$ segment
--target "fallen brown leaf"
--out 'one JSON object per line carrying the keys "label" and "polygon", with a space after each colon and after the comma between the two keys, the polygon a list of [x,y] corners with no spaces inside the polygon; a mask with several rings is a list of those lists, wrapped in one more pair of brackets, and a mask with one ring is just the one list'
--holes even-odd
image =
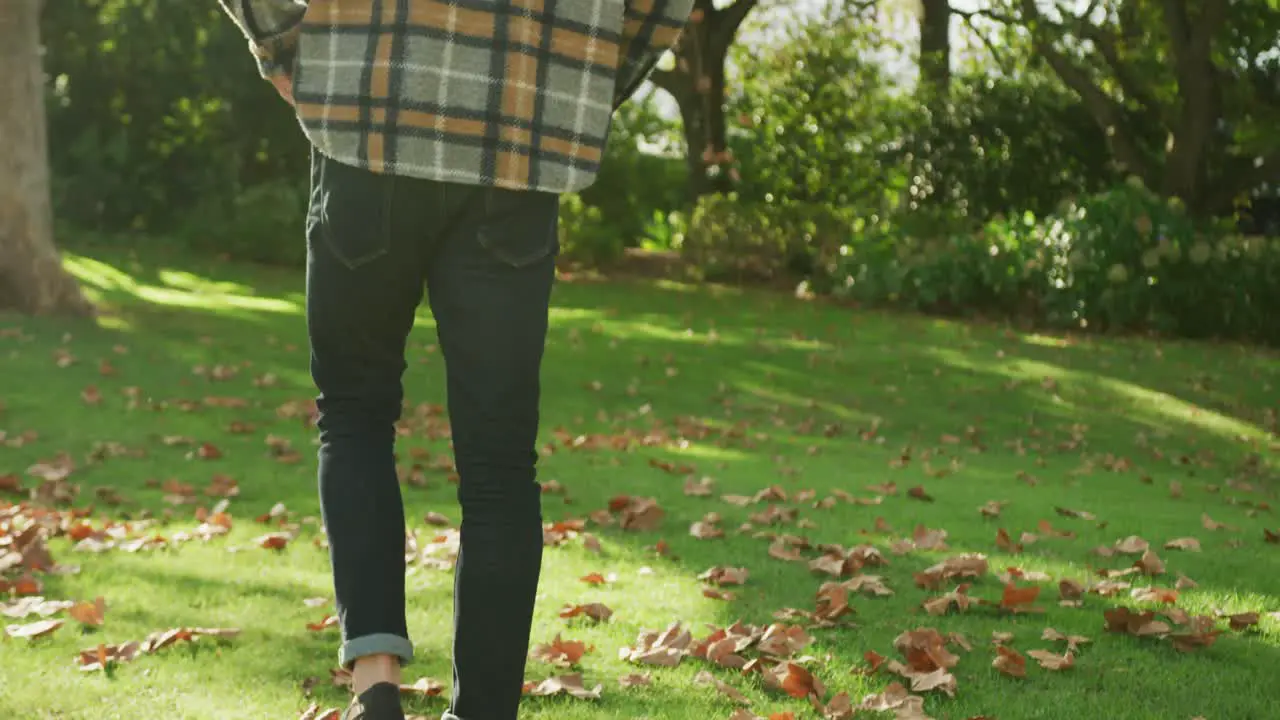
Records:
{"label": "fallen brown leaf", "polygon": [[978,510],[984,517],[995,518],[1000,516],[1003,507],[1005,503],[1000,501],[996,501],[992,500],[979,507]]}
{"label": "fallen brown leaf", "polygon": [[336,627],[339,622],[337,615],[331,614],[326,614],[319,622],[309,623],[306,626],[309,631],[317,632],[330,627]]}
{"label": "fallen brown leaf", "polygon": [[581,659],[589,649],[585,642],[563,640],[558,633],[552,642],[535,646],[531,653],[534,658],[547,663],[568,667],[578,664]]}
{"label": "fallen brown leaf", "polygon": [[1184,653],[1191,652],[1199,648],[1211,646],[1222,632],[1214,628],[1214,618],[1207,616],[1191,617],[1184,631],[1169,634],[1169,639],[1177,650]]}
{"label": "fallen brown leaf", "polygon": [[709,569],[700,574],[697,578],[712,584],[721,586],[730,585],[743,585],[749,576],[748,570],[744,568],[736,568],[716,566]]}
{"label": "fallen brown leaf", "polygon": [[1137,568],[1142,572],[1148,575],[1159,575],[1165,573],[1165,566],[1162,560],[1152,551],[1149,549],[1144,552],[1142,556],[1133,566]]}
{"label": "fallen brown leaf", "polygon": [[27,639],[32,640],[47,636],[63,626],[65,621],[58,619],[48,619],[20,625],[8,625],[5,629],[5,634],[10,637]]}
{"label": "fallen brown leaf", "polygon": [[923,486],[916,486],[909,489],[907,493],[908,497],[927,502],[933,502],[934,498],[926,492]]}
{"label": "fallen brown leaf", "polygon": [[1174,549],[1195,552],[1200,552],[1201,548],[1200,543],[1195,537],[1182,537],[1170,540],[1165,543],[1163,548],[1172,550]]}
{"label": "fallen brown leaf", "polygon": [[997,654],[991,666],[1006,675],[1021,678],[1026,676],[1026,658],[1016,651],[1004,645],[996,645]]}
{"label": "fallen brown leaf", "polygon": [[1170,632],[1170,628],[1168,624],[1154,619],[1154,612],[1148,611],[1138,613],[1122,606],[1104,611],[1107,624],[1107,630],[1111,632],[1126,633],[1138,636],[1161,636]]}
{"label": "fallen brown leaf", "polygon": [[68,613],[71,617],[86,626],[100,626],[104,623],[105,603],[104,597],[99,596],[92,602],[80,602],[69,608]]}
{"label": "fallen brown leaf", "polygon": [[560,611],[559,616],[566,619],[580,616],[584,616],[598,622],[607,621],[614,612],[605,605],[600,603],[591,603],[583,605],[567,605]]}
{"label": "fallen brown leaf", "polygon": [[701,670],[694,677],[693,682],[698,685],[704,685],[708,684],[712,685],[723,694],[735,702],[745,705],[750,705],[751,703],[749,699],[734,687],[716,677],[707,670]]}
{"label": "fallen brown leaf", "polygon": [[77,662],[81,671],[90,672],[103,670],[112,663],[122,663],[132,661],[141,651],[141,644],[135,640],[119,645],[113,645],[101,644],[96,647],[80,651],[77,657]]}
{"label": "fallen brown leaf", "polygon": [[1240,631],[1257,624],[1260,619],[1259,613],[1255,612],[1249,612],[1245,613],[1235,614],[1228,616],[1229,624],[1232,630]]}
{"label": "fallen brown leaf", "polygon": [[1148,550],[1150,544],[1144,539],[1137,536],[1130,536],[1116,542],[1114,551],[1126,554],[1141,554]]}
{"label": "fallen brown leaf", "polygon": [[541,682],[533,685],[528,690],[529,694],[537,696],[549,696],[559,694],[566,694],[579,699],[600,699],[603,686],[598,684],[588,691],[583,684],[583,679],[580,673],[566,675],[549,677]]}
{"label": "fallen brown leaf", "polygon": [[647,673],[639,674],[633,673],[619,677],[619,685],[625,688],[628,687],[647,686],[652,684],[652,676]]}
{"label": "fallen brown leaf", "polygon": [[1008,583],[1004,586],[1000,603],[1000,608],[1015,610],[1021,606],[1030,604],[1038,598],[1041,591],[1040,586],[1029,586],[1020,588],[1012,583]]}
{"label": "fallen brown leaf", "polygon": [[1166,604],[1173,604],[1177,602],[1179,595],[1178,591],[1173,589],[1150,587],[1143,588],[1134,588],[1131,592],[1131,596],[1136,600],[1140,602],[1154,602]]}
{"label": "fallen brown leaf", "polygon": [[1044,668],[1050,670],[1064,670],[1074,667],[1074,659],[1072,653],[1069,651],[1061,655],[1047,650],[1034,649],[1027,651],[1026,655],[1038,661],[1037,662]]}
{"label": "fallen brown leaf", "polygon": [[254,539],[253,543],[259,547],[264,549],[277,550],[282,550],[287,546],[291,539],[291,534],[284,532],[275,532],[262,535]]}

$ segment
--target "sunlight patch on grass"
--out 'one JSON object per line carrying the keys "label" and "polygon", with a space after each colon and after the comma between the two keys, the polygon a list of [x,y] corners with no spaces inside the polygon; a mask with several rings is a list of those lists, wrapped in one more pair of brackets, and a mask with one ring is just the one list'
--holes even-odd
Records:
{"label": "sunlight patch on grass", "polygon": [[1070,343],[1064,338],[1035,334],[1027,334],[1021,336],[1022,342],[1026,344],[1050,348],[1065,349],[1070,347]]}
{"label": "sunlight patch on grass", "polygon": [[1269,436],[1261,428],[1171,395],[1128,382],[1024,358],[1012,359],[1006,362],[977,363],[959,352],[933,348],[930,352],[948,365],[1002,375],[1008,378],[1025,381],[1041,381],[1050,377],[1063,388],[1062,394],[1100,391],[1112,397],[1127,400],[1128,411],[1142,413],[1148,423],[1174,429],[1180,422],[1236,442],[1241,436],[1253,439],[1264,439]]}
{"label": "sunlight patch on grass", "polygon": [[204,295],[227,295],[231,294],[246,296],[251,295],[255,292],[252,287],[239,283],[227,281],[219,281],[201,277],[186,271],[170,269],[161,269],[157,273],[160,280],[170,287]]}
{"label": "sunlight patch on grass", "polygon": [[553,305],[550,310],[549,316],[551,325],[558,328],[561,324],[602,320],[604,315],[602,311],[577,308],[568,308],[555,305],[553,300]]}
{"label": "sunlight patch on grass", "polygon": [[[70,273],[86,285],[101,291],[126,293],[149,303],[175,307],[208,310],[244,310],[288,314],[302,314],[298,303],[276,298],[257,297],[224,292],[215,289],[219,284],[208,280],[206,286],[188,290],[140,283],[133,276],[107,264],[87,257],[69,255],[64,258],[64,264]],[[190,285],[194,283],[179,279],[187,273],[171,273],[170,277]]]}
{"label": "sunlight patch on grass", "polygon": [[749,459],[747,455],[740,451],[702,443],[687,443],[681,446],[672,448],[667,452],[679,455],[693,457],[711,461],[745,461]]}
{"label": "sunlight patch on grass", "polygon": [[817,401],[816,399],[799,395],[752,380],[739,380],[734,383],[736,388],[762,399],[794,406],[819,409],[846,421],[870,420],[872,416],[864,412],[854,410],[846,406],[831,401]]}

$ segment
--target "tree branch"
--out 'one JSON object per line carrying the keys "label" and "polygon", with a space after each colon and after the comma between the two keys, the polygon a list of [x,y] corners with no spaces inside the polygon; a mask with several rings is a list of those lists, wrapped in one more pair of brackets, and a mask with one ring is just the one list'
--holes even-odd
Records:
{"label": "tree branch", "polygon": [[1076,93],[1109,139],[1116,158],[1129,171],[1149,180],[1146,163],[1123,120],[1123,109],[1069,59],[1057,50],[1038,25],[1045,21],[1035,5],[1035,0],[1021,0],[1021,6],[1028,19],[1032,21],[1031,33],[1034,47],[1064,83]]}
{"label": "tree branch", "polygon": [[1264,183],[1274,183],[1280,181],[1280,150],[1276,150],[1267,155],[1263,156],[1260,164],[1255,157],[1247,162],[1248,166],[1228,175],[1231,180],[1216,188],[1212,196],[1210,207],[1215,208],[1225,207],[1235,201],[1240,194],[1254,189]]}
{"label": "tree branch", "polygon": [[987,35],[974,24],[973,19],[976,13],[972,12],[961,13],[953,9],[952,13],[959,16],[963,22],[984,45],[991,54],[996,64],[1006,71],[1011,67],[998,47]]}
{"label": "tree branch", "polygon": [[1131,66],[1120,57],[1116,36],[1093,24],[1083,20],[1079,28],[1082,36],[1092,42],[1118,82],[1126,97],[1133,99],[1145,110],[1150,110],[1158,116],[1163,117],[1164,108],[1156,96],[1142,82]]}
{"label": "tree branch", "polygon": [[674,98],[678,99],[686,88],[687,83],[683,79],[683,74],[670,70],[654,69],[649,76],[649,80],[657,87],[666,91]]}
{"label": "tree branch", "polygon": [[713,11],[703,22],[710,22],[709,29],[709,37],[713,47],[719,51],[726,51],[733,40],[739,28],[749,14],[758,4],[758,0],[737,0],[733,4],[725,8]]}

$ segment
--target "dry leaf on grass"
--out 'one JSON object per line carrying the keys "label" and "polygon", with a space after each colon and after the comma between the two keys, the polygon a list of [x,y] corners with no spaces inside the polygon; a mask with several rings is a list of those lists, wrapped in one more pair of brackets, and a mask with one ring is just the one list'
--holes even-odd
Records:
{"label": "dry leaf on grass", "polygon": [[614,612],[602,603],[590,603],[583,605],[574,605],[568,604],[560,611],[559,616],[565,619],[582,616],[598,622],[602,622],[608,620]]}
{"label": "dry leaf on grass", "polygon": [[619,685],[624,688],[631,687],[652,685],[652,676],[647,673],[638,674],[634,673],[619,677]]}
{"label": "dry leaf on grass", "polygon": [[1165,573],[1165,566],[1162,560],[1152,551],[1149,549],[1144,551],[1140,559],[1134,563],[1133,567],[1138,569],[1145,574],[1153,576]]}
{"label": "dry leaf on grass", "polygon": [[1059,655],[1053,651],[1034,649],[1027,651],[1026,655],[1037,661],[1042,667],[1048,670],[1064,670],[1074,667],[1074,659],[1072,653],[1069,651],[1064,654]]}
{"label": "dry leaf on grass", "polygon": [[318,632],[331,627],[336,627],[338,624],[338,617],[334,614],[326,614],[319,622],[307,623],[306,627],[309,631]]}
{"label": "dry leaf on grass", "polygon": [[925,600],[921,606],[931,615],[945,615],[954,606],[958,611],[963,612],[975,601],[967,595],[970,584],[966,583],[958,586],[953,591],[941,596]]}
{"label": "dry leaf on grass", "polygon": [[1249,612],[1245,613],[1235,614],[1228,616],[1229,625],[1232,630],[1239,631],[1243,630],[1249,627],[1257,625],[1260,619],[1259,613],[1255,612]]}
{"label": "dry leaf on grass", "polygon": [[29,595],[18,598],[10,603],[0,602],[0,615],[15,619],[23,619],[31,615],[37,615],[46,618],[70,608],[76,604],[72,601],[49,600],[37,595]]}
{"label": "dry leaf on grass", "polygon": [[790,696],[796,698],[813,698],[816,702],[820,703],[826,694],[825,688],[821,681],[809,671],[803,667],[793,662],[783,662],[762,674],[766,685],[781,690]]}
{"label": "dry leaf on grass", "polygon": [[999,517],[1004,505],[1007,504],[1004,502],[991,500],[979,507],[978,510],[983,516],[991,518]]}
{"label": "dry leaf on grass", "polygon": [[623,496],[626,500],[618,507],[619,498],[615,498],[610,504],[610,510],[621,513],[619,526],[624,530],[643,531],[649,531],[657,529],[661,524],[665,513],[655,498],[639,498]]}
{"label": "dry leaf on grass", "polygon": [[732,686],[716,677],[710,672],[705,670],[701,670],[694,676],[693,683],[700,685],[710,684],[717,688],[720,692],[735,702],[745,705],[752,704],[748,698]]}
{"label": "dry leaf on grass", "polygon": [[1184,630],[1168,635],[1169,639],[1177,650],[1184,653],[1191,652],[1199,648],[1211,646],[1222,632],[1214,628],[1214,618],[1207,616],[1197,616],[1190,618]]}
{"label": "dry leaf on grass", "polygon": [[1134,588],[1131,591],[1131,597],[1140,602],[1153,602],[1165,604],[1173,604],[1177,602],[1179,595],[1177,590],[1164,588],[1150,587]]}
{"label": "dry leaf on grass", "polygon": [[684,483],[684,494],[688,496],[705,497],[713,494],[715,484],[713,479],[709,477],[703,477],[697,480],[691,477],[687,477]]}
{"label": "dry leaf on grass", "polygon": [[1201,520],[1202,525],[1206,530],[1213,531],[1224,529],[1229,529],[1234,530],[1234,528],[1227,524],[1218,522],[1214,520],[1206,513],[1202,513]]}
{"label": "dry leaf on grass", "polygon": [[80,651],[77,658],[77,662],[81,671],[88,672],[104,670],[111,663],[122,663],[132,661],[142,650],[141,642],[132,641],[118,645],[101,644],[96,647]]}
{"label": "dry leaf on grass", "polygon": [[65,621],[60,619],[48,619],[25,624],[15,624],[6,626],[5,633],[8,637],[33,640],[50,635],[64,625]]}
{"label": "dry leaf on grass", "polygon": [[401,684],[399,687],[400,693],[404,695],[416,695],[426,697],[435,697],[442,694],[445,686],[439,681],[429,677],[423,676],[412,684]]}
{"label": "dry leaf on grass", "polygon": [[922,486],[916,486],[908,489],[908,497],[927,502],[933,502],[934,498],[930,495],[927,492]]}
{"label": "dry leaf on grass", "polygon": [[322,709],[319,704],[313,703],[304,710],[297,720],[340,720],[342,711],[341,709],[335,708]]}
{"label": "dry leaf on grass", "polygon": [[723,586],[728,585],[743,585],[749,576],[748,570],[744,568],[733,568],[716,566],[705,571],[697,577],[699,579],[715,585]]}
{"label": "dry leaf on grass", "polygon": [[1182,550],[1194,552],[1200,552],[1201,548],[1200,543],[1195,537],[1182,537],[1167,541],[1164,545],[1164,549],[1175,550]]}
{"label": "dry leaf on grass", "polygon": [[1114,546],[1114,551],[1125,554],[1141,554],[1149,549],[1149,542],[1138,536],[1129,536],[1116,542]]}
{"label": "dry leaf on grass", "polygon": [[979,578],[987,574],[989,568],[986,556],[978,553],[968,553],[950,557],[925,570],[914,574],[914,579],[917,586],[924,589],[939,590],[950,581],[959,578]]}
{"label": "dry leaf on grass", "polygon": [[583,676],[579,673],[566,675],[550,677],[538,683],[526,683],[526,692],[531,695],[538,696],[549,696],[559,694],[566,694],[576,698],[585,699],[600,699],[603,686],[598,684],[593,688],[588,690],[583,684]]}
{"label": "dry leaf on grass", "polygon": [[589,650],[585,642],[565,640],[564,641],[558,633],[552,642],[535,646],[531,654],[535,659],[555,665],[568,667],[578,664],[581,659]]}
{"label": "dry leaf on grass", "polygon": [[1026,677],[1026,658],[1015,650],[1003,645],[996,645],[997,654],[991,666],[1003,674],[1013,677]]}
{"label": "dry leaf on grass", "polygon": [[856,709],[871,712],[881,712],[894,711],[897,718],[906,718],[910,720],[917,720],[928,717],[923,714],[923,698],[911,695],[903,685],[895,682],[890,684],[882,693],[866,695]]}
{"label": "dry leaf on grass", "polygon": [[289,533],[283,532],[275,532],[262,535],[254,539],[253,543],[259,547],[264,549],[277,550],[283,550],[288,544],[292,537]]}
{"label": "dry leaf on grass", "polygon": [[1043,632],[1041,639],[1049,641],[1066,641],[1068,651],[1075,651],[1080,645],[1091,642],[1090,638],[1084,636],[1074,635],[1066,635],[1048,626]]}
{"label": "dry leaf on grass", "polygon": [[1119,607],[1104,611],[1108,632],[1125,633],[1137,636],[1162,636],[1170,632],[1171,628],[1168,624],[1161,621],[1155,620],[1155,613],[1150,611],[1136,612],[1124,607]]}
{"label": "dry leaf on grass", "polygon": [[692,638],[688,631],[683,629],[681,623],[675,621],[662,632],[644,631],[638,637],[635,647],[624,647],[619,649],[619,658],[630,662],[662,666],[677,666],[688,652]]}
{"label": "dry leaf on grass", "polygon": [[1041,590],[1039,586],[1018,587],[1012,583],[1007,583],[1004,587],[999,605],[1001,609],[1010,610],[1014,612],[1034,612],[1035,608],[1027,607],[1039,597]]}

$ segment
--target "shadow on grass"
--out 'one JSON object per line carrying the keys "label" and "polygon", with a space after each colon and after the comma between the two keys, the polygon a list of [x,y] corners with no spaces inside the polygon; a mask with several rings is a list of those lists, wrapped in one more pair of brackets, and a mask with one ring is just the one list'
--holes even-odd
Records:
{"label": "shadow on grass", "polygon": [[[1086,550],[1135,533],[1157,545],[1179,535],[1204,535],[1195,518],[1203,509],[1252,533],[1210,535],[1203,554],[1166,559],[1202,584],[1186,601],[1196,611],[1275,609],[1280,599],[1280,558],[1261,543],[1260,525],[1273,515],[1247,516],[1241,503],[1274,497],[1277,445],[1274,408],[1280,405],[1280,362],[1269,352],[1201,345],[1015,335],[996,328],[896,315],[856,312],[762,293],[661,286],[563,284],[557,289],[544,372],[544,442],[559,427],[572,434],[662,427],[679,436],[678,418],[693,418],[709,427],[706,437],[622,453],[560,448],[541,462],[542,478],[562,480],[573,504],[546,496],[547,519],[582,516],[621,493],[658,496],[668,513],[661,533],[601,532],[643,556],[661,536],[676,557],[651,557],[689,579],[711,565],[748,565],[754,575],[739,600],[718,610],[718,620],[764,622],[781,606],[811,608],[818,581],[802,566],[765,557],[766,541],[734,536],[731,530],[758,509],[681,496],[682,476],[653,468],[650,459],[688,465],[718,481],[717,493],[751,494],[768,485],[869,495],[867,484],[921,485],[937,499],[929,504],[891,495],[876,507],[801,508],[816,528],[772,527],[843,545],[889,540],[868,530],[881,515],[904,537],[918,524],[949,529],[951,547],[993,553],[996,527],[1034,532],[1040,519],[1071,525],[1076,541],[1042,540],[1019,556],[993,556],[993,566],[1016,565],[1083,580],[1093,563]],[[107,358],[114,343],[128,343],[129,354],[114,361],[165,393],[246,395],[261,432],[289,433],[305,461],[285,467],[267,460],[261,436],[219,438],[226,464],[193,467],[200,475],[223,469],[244,478],[240,505],[261,513],[279,500],[302,513],[316,512],[309,432],[271,412],[282,403],[310,397],[299,276],[221,264],[177,269],[105,256],[72,259],[72,268],[114,310],[101,330],[70,322],[20,323],[43,352],[69,329]],[[932,563],[931,557],[893,557],[884,574],[899,594],[892,600],[857,599],[859,629],[820,633],[816,652],[849,667],[869,648],[888,654],[895,634],[920,624],[965,631],[978,647],[994,629],[1015,629],[1026,650],[1046,624],[1095,637],[1076,672],[1020,686],[1012,717],[1027,717],[1036,703],[1064,706],[1054,717],[1104,716],[1117,696],[1132,706],[1116,717],[1167,717],[1197,708],[1210,717],[1255,717],[1277,658],[1276,635],[1227,637],[1200,654],[1179,655],[1163,645],[1101,634],[1101,610],[1112,603],[1092,597],[1084,611],[1051,611],[1050,617],[929,617],[917,609],[927,594],[914,588],[911,573]],[[54,443],[19,451],[15,461],[28,463],[56,448],[80,449],[103,437],[140,442],[156,434],[209,433],[210,414],[168,412],[127,427],[117,416],[83,417],[48,432]],[[281,630],[281,672],[268,658],[248,659],[244,676],[300,683],[296,670],[332,653],[332,639]],[[443,401],[442,366],[426,312],[411,342],[407,393],[418,402]],[[10,402],[16,422],[52,391],[65,398],[78,391],[86,376],[57,377],[51,359],[14,366],[32,382]],[[951,713],[991,711],[1011,682],[986,668],[980,653],[955,704],[933,705]],[[457,518],[451,486],[434,474],[427,490],[405,489],[411,519],[433,509]],[[221,384],[191,375],[192,365],[245,366],[245,375],[276,374],[279,384],[251,389],[244,377]],[[694,541],[684,530],[710,510],[721,513],[731,536],[722,541]],[[1057,518],[1054,504],[1091,510],[1109,526]],[[149,507],[159,508],[159,494],[134,477],[118,481]],[[1011,503],[997,522],[977,520],[976,507],[993,498]],[[445,453],[448,445],[410,433],[401,445]],[[146,461],[166,470],[189,449],[175,448]],[[688,688],[650,690],[662,703],[681,703]],[[111,460],[85,476],[91,484],[119,472]],[[193,597],[208,593],[212,578],[185,578]],[[1167,496],[1171,480],[1185,485],[1184,499]],[[976,592],[998,595],[998,584],[988,578]],[[1228,478],[1252,484],[1252,491],[1223,486]],[[284,601],[296,588],[270,591]]]}

